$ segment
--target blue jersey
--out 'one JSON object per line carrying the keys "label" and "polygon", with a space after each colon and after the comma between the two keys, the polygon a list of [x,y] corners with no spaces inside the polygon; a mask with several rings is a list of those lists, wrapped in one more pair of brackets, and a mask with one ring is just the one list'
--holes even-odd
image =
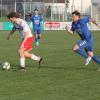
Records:
{"label": "blue jersey", "polygon": [[72,26],[71,30],[74,32],[75,32],[79,35],[82,40],[87,40],[88,41],[92,39],[92,35],[88,28],[87,23],[89,22],[90,18],[89,17],[85,17],[83,18],[82,18],[75,22],[72,22]]}
{"label": "blue jersey", "polygon": [[33,15],[31,18],[31,20],[33,24],[33,30],[40,29],[41,29],[41,21],[43,21],[43,20],[42,16],[38,15]]}

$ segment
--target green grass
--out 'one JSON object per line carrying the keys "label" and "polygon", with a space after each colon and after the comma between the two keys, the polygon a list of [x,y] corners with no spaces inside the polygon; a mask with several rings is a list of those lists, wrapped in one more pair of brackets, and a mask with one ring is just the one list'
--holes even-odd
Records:
{"label": "green grass", "polygon": [[8,21],[7,17],[0,17],[0,22],[3,22]]}
{"label": "green grass", "polygon": [[[37,62],[33,62],[29,60],[26,60],[27,70],[26,72],[20,72],[18,69],[19,65],[17,51],[19,40],[17,34],[16,34],[8,41],[5,39],[8,32],[6,31],[0,31],[0,61],[2,62],[6,61],[10,62],[12,67],[11,70],[7,71],[2,71],[4,70],[0,69],[0,100],[100,100],[100,72],[97,71],[99,65],[98,65],[91,61],[91,62],[86,68],[84,65],[84,60],[78,55],[74,53],[73,53],[71,49],[73,44],[78,40],[78,36],[75,35],[71,37],[68,35],[63,31],[47,31],[43,34],[40,48],[37,48],[34,43],[32,52],[39,55],[43,56],[44,60],[44,64],[43,64],[41,69],[39,71]],[[93,32],[94,40],[95,40],[94,45],[95,54],[100,54],[100,32]]]}

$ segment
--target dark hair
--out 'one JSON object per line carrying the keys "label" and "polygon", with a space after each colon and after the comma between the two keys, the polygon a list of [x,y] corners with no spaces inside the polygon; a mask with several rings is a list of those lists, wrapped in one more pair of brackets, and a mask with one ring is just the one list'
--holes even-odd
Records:
{"label": "dark hair", "polygon": [[81,16],[80,12],[76,10],[77,11],[72,12],[72,15],[76,14],[75,15],[80,17]]}
{"label": "dark hair", "polygon": [[9,19],[14,17],[19,18],[19,14],[15,12],[12,12],[8,14],[7,17]]}
{"label": "dark hair", "polygon": [[38,11],[38,9],[36,9],[33,11]]}

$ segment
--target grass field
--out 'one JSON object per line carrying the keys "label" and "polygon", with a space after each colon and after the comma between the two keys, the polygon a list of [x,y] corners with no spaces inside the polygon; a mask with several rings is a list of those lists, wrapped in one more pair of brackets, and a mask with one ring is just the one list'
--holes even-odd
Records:
{"label": "grass field", "polygon": [[[0,68],[0,100],[100,100],[100,74],[97,70],[100,66],[91,61],[91,62],[86,68],[84,65],[84,60],[78,55],[72,52],[71,48],[74,43],[78,40],[78,36],[76,35],[75,35],[71,37],[67,35],[64,31],[47,31],[43,34],[40,48],[37,48],[34,44],[33,51],[31,51],[44,57],[44,63],[41,69],[38,69],[38,65],[37,62],[29,61],[31,60],[26,60],[27,70],[26,72],[20,72],[18,69],[19,65],[17,51],[19,40],[17,34],[16,34],[8,41],[5,39],[8,32],[6,31],[0,31],[0,61],[2,62],[6,61],[10,62],[12,67],[9,71],[4,71]],[[94,45],[94,47],[95,53],[100,55],[100,32],[93,32],[94,40],[95,40]]]}

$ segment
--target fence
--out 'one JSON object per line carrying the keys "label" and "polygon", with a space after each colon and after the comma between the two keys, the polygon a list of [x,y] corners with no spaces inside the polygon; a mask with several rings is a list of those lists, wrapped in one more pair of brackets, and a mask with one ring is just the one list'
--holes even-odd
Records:
{"label": "fence", "polygon": [[[32,13],[33,14],[35,8],[38,8],[40,13],[41,14],[43,15],[45,20],[48,21],[48,20],[51,21],[67,21],[68,16],[67,18],[68,15],[70,15],[65,13],[66,11],[65,4],[63,3],[53,3],[37,2],[22,2],[22,0],[0,0],[0,17],[5,17],[9,12],[14,11],[19,12],[23,17],[24,19],[25,17],[28,13]],[[26,0],[29,1],[31,0]]]}
{"label": "fence", "polygon": [[92,18],[97,19],[95,20],[100,21],[100,0],[92,0],[91,10],[91,14]]}

